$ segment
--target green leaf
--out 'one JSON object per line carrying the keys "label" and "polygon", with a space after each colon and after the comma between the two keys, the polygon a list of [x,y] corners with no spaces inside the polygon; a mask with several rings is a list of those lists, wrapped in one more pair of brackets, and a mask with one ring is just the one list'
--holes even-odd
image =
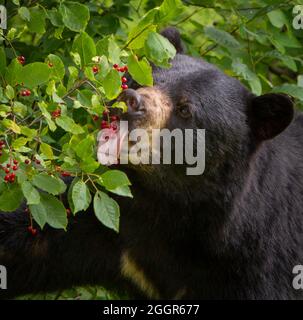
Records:
{"label": "green leaf", "polygon": [[52,119],[51,115],[50,114],[47,110],[47,106],[45,102],[43,101],[39,103],[38,102],[38,106],[41,111],[42,115],[44,116],[51,131],[55,131],[57,127],[56,126]]}
{"label": "green leaf", "polygon": [[135,81],[142,85],[151,86],[153,85],[152,69],[147,59],[143,58],[142,60],[137,60],[139,59],[133,54],[129,56],[128,60],[128,64],[129,72]]}
{"label": "green leaf", "polygon": [[29,9],[25,7],[21,7],[18,9],[18,13],[22,19],[26,21],[30,21],[31,17],[31,15]]}
{"label": "green leaf", "polygon": [[272,92],[281,93],[287,94],[302,101],[303,101],[303,92],[302,87],[298,86],[294,84],[284,84],[280,86],[278,86],[272,89]]}
{"label": "green leaf", "polygon": [[86,138],[79,142],[80,143],[75,146],[75,149],[77,156],[84,160],[88,157],[93,156],[94,154],[95,138],[94,140],[93,136],[87,136]]}
{"label": "green leaf", "polygon": [[183,13],[186,8],[183,4],[181,0],[164,0],[159,9],[159,11],[156,16],[156,20],[158,24],[159,23],[165,24],[171,21],[179,16]]}
{"label": "green leaf", "polygon": [[237,59],[232,63],[232,67],[236,74],[244,78],[249,84],[254,94],[259,95],[262,93],[262,88],[261,83],[257,75],[248,68],[248,66],[242,63],[241,60]]}
{"label": "green leaf", "polygon": [[116,201],[111,198],[106,194],[100,191],[99,191],[95,194],[94,199],[94,211],[96,216],[103,224],[109,228],[115,230],[113,231],[119,232],[119,228],[120,210],[118,205]]}
{"label": "green leaf", "polygon": [[92,63],[92,58],[97,55],[96,54],[96,48],[95,44],[93,40],[87,33],[83,32],[80,33],[75,39],[73,44],[72,51],[76,52],[80,55],[82,68],[83,67]]}
{"label": "green leaf", "polygon": [[115,99],[121,91],[121,78],[118,72],[117,71],[112,69],[107,75],[102,83],[105,93],[106,97],[110,100]]}
{"label": "green leaf", "polygon": [[14,98],[15,94],[13,87],[9,85],[7,85],[5,91],[5,95],[6,95],[8,99],[12,100]]}
{"label": "green leaf", "polygon": [[51,71],[47,64],[39,62],[35,62],[27,65],[23,67],[21,72],[19,76],[18,82],[21,83],[23,82],[25,87],[32,88],[45,84],[48,81],[51,74]]}
{"label": "green leaf", "polygon": [[86,184],[81,180],[80,180],[74,184],[72,191],[72,197],[74,208],[74,213],[87,210],[92,200],[90,192]]}
{"label": "green leaf", "polygon": [[56,55],[52,54],[51,54],[47,56],[47,61],[52,64],[52,67],[50,69],[50,78],[58,80],[62,80],[65,74],[65,68],[61,58]]}
{"label": "green leaf", "polygon": [[56,177],[52,176],[49,175],[45,173],[40,173],[42,174],[35,175],[32,182],[37,187],[42,190],[52,194],[55,195],[61,194],[61,193],[65,192],[66,188],[66,186],[64,182],[60,179]]}
{"label": "green leaf", "polygon": [[37,130],[28,128],[28,127],[23,126],[19,128],[21,128],[21,134],[25,135],[27,137],[31,140],[37,136]]}
{"label": "green leaf", "polygon": [[17,210],[20,206],[22,202],[23,198],[23,194],[20,187],[17,183],[13,183],[15,184],[8,185],[7,189],[4,189],[0,196],[0,210],[6,212],[11,212]]}
{"label": "green leaf", "polygon": [[27,204],[30,205],[35,204],[39,204],[40,200],[40,196],[39,193],[33,186],[29,181],[24,181],[21,186],[23,194],[27,201]]}
{"label": "green leaf", "polygon": [[9,119],[4,119],[3,121],[2,119],[2,124],[7,128],[18,134],[22,133],[21,132],[21,130],[19,126],[13,121]]}
{"label": "green leaf", "polygon": [[45,143],[41,143],[40,148],[40,152],[45,155],[47,159],[53,159],[54,157],[53,152],[51,146]]}
{"label": "green leaf", "polygon": [[109,170],[107,171],[101,175],[100,180],[101,180],[104,187],[109,190],[118,188],[119,187],[127,185],[131,185],[131,184],[127,176],[124,172],[117,170]]}
{"label": "green leaf", "polygon": [[288,20],[282,10],[278,9],[279,10],[270,11],[272,12],[267,13],[267,15],[272,25],[279,29],[283,27],[283,26],[288,24]]}
{"label": "green leaf", "polygon": [[28,27],[29,31],[33,33],[37,33],[41,34],[45,33],[45,22],[46,16],[44,10],[43,10],[38,7],[34,7],[29,9],[30,13],[30,19],[28,23]]}
{"label": "green leaf", "polygon": [[87,6],[76,2],[65,1],[65,2],[60,4],[59,11],[62,15],[62,19],[66,27],[73,31],[79,32],[80,31],[85,30],[87,24],[89,20],[90,16],[89,10]]}
{"label": "green leaf", "polygon": [[29,139],[22,137],[15,139],[12,144],[12,148],[17,151],[22,147],[26,145],[26,144],[29,140]]}
{"label": "green leaf", "polygon": [[145,44],[145,48],[146,56],[157,65],[165,67],[169,67],[170,66],[168,62],[168,61],[174,57],[176,53],[176,49],[175,48],[171,43],[171,42],[161,35],[155,32],[150,32],[148,36]]}
{"label": "green leaf", "polygon": [[108,42],[108,47],[109,61],[113,64],[117,63],[118,65],[120,62],[120,56],[121,52],[120,48],[117,44],[113,39],[109,39]]}
{"label": "green leaf", "polygon": [[41,200],[40,203],[36,205],[30,205],[29,208],[35,220],[42,228],[47,222],[52,228],[62,229],[66,229],[67,224],[68,222],[67,217],[66,210],[64,206],[61,201],[60,201],[55,197],[49,194],[40,193]]}
{"label": "green leaf", "polygon": [[14,87],[16,84],[21,82],[23,81],[19,81],[19,77],[20,78],[23,71],[23,67],[21,65],[17,60],[18,59],[13,59],[12,61],[7,68],[5,74],[5,79],[7,83]]}
{"label": "green leaf", "polygon": [[14,101],[13,103],[13,107],[14,113],[22,117],[24,117],[27,113],[27,106],[18,101]]}
{"label": "green leaf", "polygon": [[217,28],[210,26],[208,26],[204,28],[204,34],[218,44],[222,46],[227,48],[236,49],[240,47],[240,44],[232,35],[225,31],[217,29]]}
{"label": "green leaf", "polygon": [[63,129],[68,132],[75,134],[79,134],[84,133],[84,130],[79,125],[75,123],[73,119],[67,116],[66,116],[63,115],[58,118],[56,118],[56,124]]}
{"label": "green leaf", "polygon": [[6,63],[6,56],[5,52],[4,47],[0,47],[0,74],[4,75],[3,74],[5,73]]}
{"label": "green leaf", "polygon": [[107,190],[110,191],[112,193],[116,194],[120,196],[128,197],[133,198],[133,196],[129,187],[130,186],[124,185],[126,186],[121,186],[114,189]]}

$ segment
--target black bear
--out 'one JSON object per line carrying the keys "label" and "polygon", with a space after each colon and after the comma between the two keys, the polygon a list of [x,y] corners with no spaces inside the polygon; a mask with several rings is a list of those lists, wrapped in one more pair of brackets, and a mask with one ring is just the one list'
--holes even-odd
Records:
{"label": "black bear", "polygon": [[267,94],[257,98],[237,80],[226,75],[209,63],[183,54],[180,36],[175,29],[167,29],[163,33],[175,46],[178,52],[169,69],[153,68],[154,87],[142,88],[130,79],[131,89],[124,92],[123,98],[130,106],[126,119],[131,127],[151,128],[156,127],[191,129],[202,128],[206,130],[206,162],[204,175],[186,175],[184,165],[154,165],[126,166],[126,170],[132,182],[134,199],[119,199],[121,210],[121,224],[119,235],[103,226],[95,219],[92,208],[71,219],[68,232],[47,228],[33,237],[26,232],[28,222],[23,208],[12,214],[0,213],[0,264],[7,267],[8,277],[8,290],[0,290],[1,297],[7,298],[26,293],[67,288],[73,285],[100,284],[109,288],[128,290],[130,297],[178,299],[292,299],[302,297],[302,291],[293,289],[293,268],[303,262],[303,115],[294,110],[292,102],[287,96],[279,94]]}

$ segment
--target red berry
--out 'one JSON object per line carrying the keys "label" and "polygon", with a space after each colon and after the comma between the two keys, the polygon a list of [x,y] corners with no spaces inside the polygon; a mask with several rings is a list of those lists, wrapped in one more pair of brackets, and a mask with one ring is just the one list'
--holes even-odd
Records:
{"label": "red berry", "polygon": [[24,163],[28,165],[30,162],[29,158],[28,160],[27,158],[24,162],[26,162]]}
{"label": "red berry", "polygon": [[119,67],[118,64],[114,64],[113,67],[115,69],[117,69]]}
{"label": "red berry", "polygon": [[19,162],[15,159],[14,158],[13,162],[16,166],[18,163]]}
{"label": "red berry", "polygon": [[126,77],[122,77],[122,79],[121,77],[122,83],[127,83],[127,81],[128,81]]}
{"label": "red berry", "polygon": [[51,69],[53,67],[53,63],[49,62],[48,65]]}
{"label": "red berry", "polygon": [[110,117],[110,118],[112,122],[120,120],[119,119],[119,117],[114,115]]}
{"label": "red berry", "polygon": [[18,166],[16,165],[15,164],[12,168],[14,171],[18,170]]}
{"label": "red berry", "polygon": [[41,161],[39,160],[35,160],[36,164],[39,165],[41,164]]}
{"label": "red berry", "polygon": [[24,97],[27,96],[27,91],[25,90],[21,90],[20,94],[22,94],[20,95]]}
{"label": "red berry", "polygon": [[7,169],[5,169],[5,173],[7,174],[11,172],[10,171],[7,167]]}
{"label": "red berry", "polygon": [[6,143],[4,142],[6,141],[2,140],[0,141],[0,145],[4,145]]}
{"label": "red berry", "polygon": [[105,129],[110,127],[110,126],[107,121],[103,120],[101,123],[101,129]]}
{"label": "red berry", "polygon": [[95,115],[94,114],[93,119],[94,121],[98,121],[99,120],[99,116]]}
{"label": "red berry", "polygon": [[109,126],[115,131],[117,130],[117,125],[113,123]]}
{"label": "red berry", "polygon": [[5,166],[8,168],[10,168],[11,165],[9,163]]}
{"label": "red berry", "polygon": [[61,174],[63,177],[67,177],[72,175],[68,172],[66,171],[62,171],[64,172],[61,172]]}
{"label": "red berry", "polygon": [[4,179],[7,183],[10,179],[10,175],[6,175],[4,178]]}
{"label": "red berry", "polygon": [[103,117],[107,117],[109,113],[109,111],[103,111]]}
{"label": "red berry", "polygon": [[123,85],[122,83],[121,88],[124,90],[128,89],[128,85],[124,84]]}
{"label": "red berry", "polygon": [[17,59],[19,62],[19,63],[23,65],[25,62],[25,57],[23,56],[18,56]]}
{"label": "red berry", "polygon": [[31,95],[31,91],[30,90],[26,90],[26,96],[30,96]]}
{"label": "red berry", "polygon": [[92,73],[96,73],[95,74],[99,72],[99,67],[97,66],[93,66],[92,71],[94,72]]}
{"label": "red berry", "polygon": [[128,70],[128,66],[124,66],[123,70],[124,68],[124,72],[127,72]]}

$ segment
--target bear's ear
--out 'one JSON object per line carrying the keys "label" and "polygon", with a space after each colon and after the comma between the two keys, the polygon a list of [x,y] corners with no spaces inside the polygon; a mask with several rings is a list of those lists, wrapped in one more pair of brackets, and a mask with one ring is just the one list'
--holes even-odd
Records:
{"label": "bear's ear", "polygon": [[174,46],[176,49],[177,53],[184,53],[184,50],[181,39],[181,36],[179,32],[176,28],[170,27],[168,27],[161,32],[161,35],[168,39]]}
{"label": "bear's ear", "polygon": [[261,96],[253,98],[249,106],[248,111],[248,121],[251,128],[253,134],[258,141],[261,141],[273,138],[282,132],[291,122],[293,118],[294,114],[293,102],[289,97],[283,94],[266,94]]}

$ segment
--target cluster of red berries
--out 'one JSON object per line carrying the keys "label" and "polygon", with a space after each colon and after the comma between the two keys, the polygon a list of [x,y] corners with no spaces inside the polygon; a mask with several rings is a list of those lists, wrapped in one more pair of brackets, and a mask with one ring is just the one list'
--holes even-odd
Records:
{"label": "cluster of red berries", "polygon": [[26,97],[31,95],[31,91],[28,89],[24,89],[20,91],[20,93],[22,97]]}
{"label": "cluster of red berries", "polygon": [[53,118],[57,118],[61,116],[61,109],[57,109],[51,113]]}
{"label": "cluster of red berries", "polygon": [[13,161],[13,165],[10,164],[12,163],[9,163],[5,166],[7,167],[2,167],[6,174],[4,178],[4,181],[8,183],[14,183],[15,181],[16,176],[14,172],[18,170],[18,162],[15,158]]}
{"label": "cluster of red berries", "polygon": [[32,236],[36,236],[38,232],[38,230],[32,226],[30,226],[28,227],[28,231]]}
{"label": "cluster of red berries", "polygon": [[115,122],[119,121],[119,117],[114,115],[113,116],[109,116],[109,112],[104,110],[103,115],[104,120],[101,121],[101,129],[113,129],[115,132],[117,129],[117,123]]}
{"label": "cluster of red berries", "polygon": [[55,170],[60,173],[62,177],[67,177],[71,176],[71,173],[67,171],[62,170],[60,166],[56,166]]}
{"label": "cluster of red berries", "polygon": [[20,64],[24,65],[25,63],[25,57],[23,56],[18,56],[17,59]]}
{"label": "cluster of red berries", "polygon": [[97,66],[93,66],[92,69],[93,73],[96,74],[99,72],[99,67]]}
{"label": "cluster of red berries", "polygon": [[119,72],[127,72],[128,70],[128,66],[119,67],[119,65],[118,64],[114,64],[113,67],[115,69]]}
{"label": "cluster of red berries", "polygon": [[[128,70],[128,66],[119,67],[118,63],[113,65],[114,69],[115,69],[119,72],[127,72]],[[121,83],[121,88],[124,90],[128,89],[127,80],[127,78],[123,76],[122,78],[121,76],[122,85]]]}

